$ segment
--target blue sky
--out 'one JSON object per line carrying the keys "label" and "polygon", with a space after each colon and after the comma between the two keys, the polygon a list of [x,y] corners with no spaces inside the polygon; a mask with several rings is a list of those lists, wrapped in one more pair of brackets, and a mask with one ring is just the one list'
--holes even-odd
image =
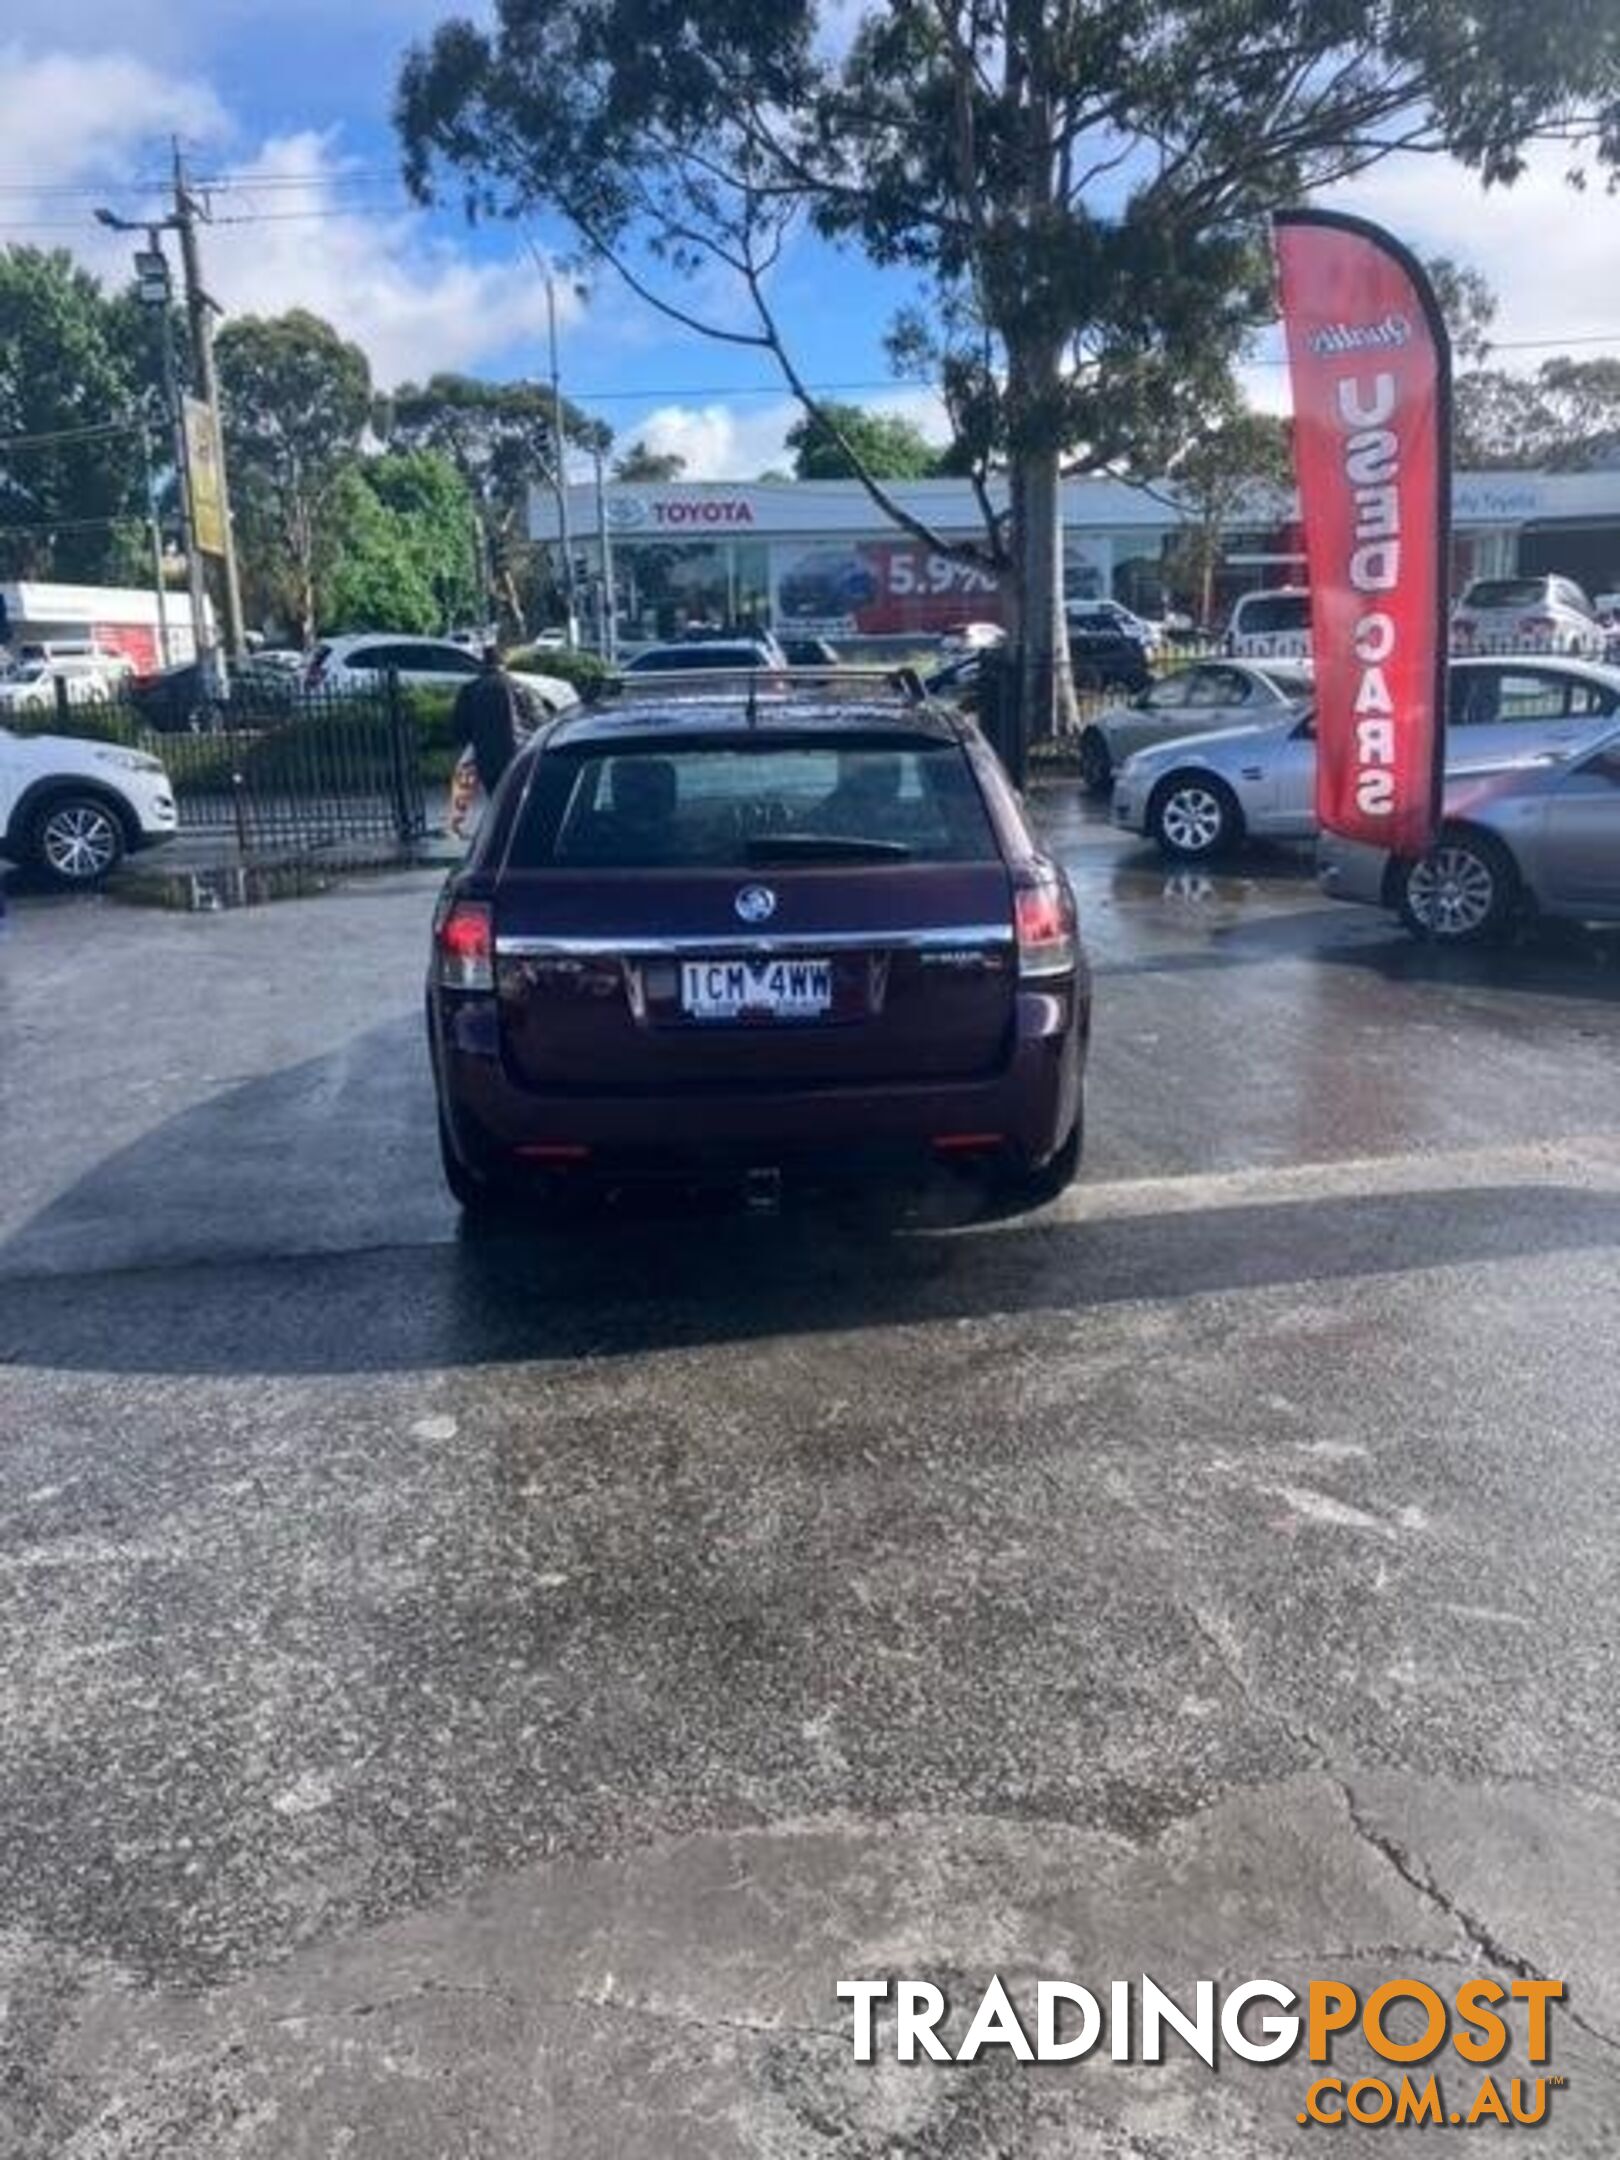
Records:
{"label": "blue sky", "polygon": [[[399,182],[388,108],[402,51],[450,11],[438,0],[6,0],[0,55],[8,122],[0,141],[0,239],[70,246],[106,276],[122,275],[129,246],[97,230],[88,213],[104,197],[132,216],[160,206],[138,183],[162,171],[170,131],[181,132],[199,172],[237,176],[213,201],[219,221],[207,238],[210,278],[229,310],[271,311],[301,303],[326,315],[367,348],[380,384],[450,366],[498,376],[544,369],[544,303],[538,271],[511,229],[470,232],[458,217],[413,214]],[[1552,159],[1509,194],[1483,197],[1472,178],[1441,160],[1390,164],[1334,198],[1388,222],[1425,251],[1451,253],[1484,269],[1500,293],[1502,339],[1609,337],[1597,350],[1620,351],[1620,212],[1604,195],[1570,196]],[[687,454],[693,474],[743,477],[781,459],[781,435],[795,411],[764,356],[702,340],[667,323],[607,280],[584,306],[567,305],[563,343],[564,385],[629,440],[639,434]],[[906,285],[805,239],[786,260],[773,297],[800,364],[811,381],[940,425],[932,392],[890,379],[880,340]],[[1274,349],[1262,352],[1251,379],[1256,397],[1275,405],[1284,391]],[[564,248],[567,235],[539,227],[537,239]],[[1505,356],[1529,365],[1539,349]]]}

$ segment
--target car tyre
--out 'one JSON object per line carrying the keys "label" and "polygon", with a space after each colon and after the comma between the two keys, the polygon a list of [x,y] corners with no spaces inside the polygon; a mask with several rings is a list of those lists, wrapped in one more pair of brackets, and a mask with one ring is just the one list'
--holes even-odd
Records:
{"label": "car tyre", "polygon": [[126,852],[127,840],[122,817],[116,807],[99,793],[65,790],[54,794],[38,808],[31,821],[28,848],[29,863],[51,884],[70,890],[89,890],[100,884],[117,866]]}
{"label": "car tyre", "polygon": [[1427,857],[1404,868],[1397,881],[1397,907],[1404,925],[1415,935],[1436,943],[1463,945],[1498,941],[1508,933],[1520,911],[1523,896],[1517,869],[1507,848],[1487,834],[1465,830],[1444,829]]}
{"label": "car tyre", "polygon": [[1197,770],[1169,775],[1155,790],[1149,804],[1146,821],[1148,833],[1167,856],[1183,861],[1202,861],[1233,848],[1241,840],[1244,828],[1241,808],[1231,789],[1217,777]]}
{"label": "car tyre", "polygon": [[442,1114],[438,1124],[440,1155],[445,1182],[469,1229],[481,1230],[511,1223],[517,1212],[514,1196],[504,1188],[494,1186],[464,1163],[454,1149]]}
{"label": "car tyre", "polygon": [[1036,1167],[1008,1164],[1001,1168],[996,1179],[996,1196],[1007,1209],[1021,1212],[1050,1204],[1062,1195],[1077,1177],[1083,1151],[1084,1133],[1083,1101],[1077,1108],[1073,1125],[1067,1137],[1048,1160]]}
{"label": "car tyre", "polygon": [[1107,738],[1098,727],[1085,728],[1079,739],[1078,757],[1082,786],[1090,794],[1098,797],[1108,792],[1113,778],[1113,762]]}

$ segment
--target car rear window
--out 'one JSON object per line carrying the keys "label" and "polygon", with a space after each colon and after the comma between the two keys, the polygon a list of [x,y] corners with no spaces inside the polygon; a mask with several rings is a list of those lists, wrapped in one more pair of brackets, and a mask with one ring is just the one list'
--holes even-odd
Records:
{"label": "car rear window", "polygon": [[507,860],[515,868],[743,868],[765,864],[864,862],[962,862],[992,860],[998,854],[985,806],[964,754],[956,743],[831,745],[821,742],[562,748],[542,753]]}
{"label": "car rear window", "polygon": [[1269,666],[1257,671],[1285,697],[1292,699],[1308,697],[1313,694],[1315,686],[1313,671],[1303,667]]}
{"label": "car rear window", "polygon": [[1548,598],[1545,582],[1539,579],[1482,580],[1468,588],[1464,605],[1484,610],[1520,609],[1544,605]]}
{"label": "car rear window", "polygon": [[762,649],[750,646],[695,641],[690,644],[649,649],[628,663],[626,672],[662,672],[725,669],[765,669],[773,663]]}
{"label": "car rear window", "polygon": [[1245,598],[1238,603],[1233,620],[1233,629],[1240,634],[1269,634],[1307,630],[1310,625],[1310,604],[1308,594],[1273,594]]}

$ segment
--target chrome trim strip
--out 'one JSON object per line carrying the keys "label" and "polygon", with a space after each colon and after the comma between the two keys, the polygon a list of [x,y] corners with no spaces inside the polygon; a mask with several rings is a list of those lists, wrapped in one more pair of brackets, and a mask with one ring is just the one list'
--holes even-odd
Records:
{"label": "chrome trim strip", "polygon": [[947,950],[991,944],[1008,947],[1014,943],[1013,925],[1009,922],[937,926],[916,929],[793,933],[750,937],[730,934],[673,938],[508,935],[496,937],[495,950],[499,958],[538,959],[622,958],[626,959],[677,958],[688,955],[761,957],[787,953],[817,955],[837,950],[910,951]]}

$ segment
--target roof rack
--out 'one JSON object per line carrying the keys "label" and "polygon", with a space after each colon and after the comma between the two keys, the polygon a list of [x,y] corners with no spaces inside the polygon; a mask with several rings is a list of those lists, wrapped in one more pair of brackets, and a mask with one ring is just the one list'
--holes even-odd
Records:
{"label": "roof rack", "polygon": [[638,701],[646,695],[664,702],[684,696],[711,703],[726,697],[747,705],[752,712],[784,700],[803,701],[806,692],[892,698],[910,705],[930,703],[929,694],[916,668],[833,664],[822,666],[745,669],[730,667],[653,670],[614,674],[583,684],[581,694],[586,705]]}

